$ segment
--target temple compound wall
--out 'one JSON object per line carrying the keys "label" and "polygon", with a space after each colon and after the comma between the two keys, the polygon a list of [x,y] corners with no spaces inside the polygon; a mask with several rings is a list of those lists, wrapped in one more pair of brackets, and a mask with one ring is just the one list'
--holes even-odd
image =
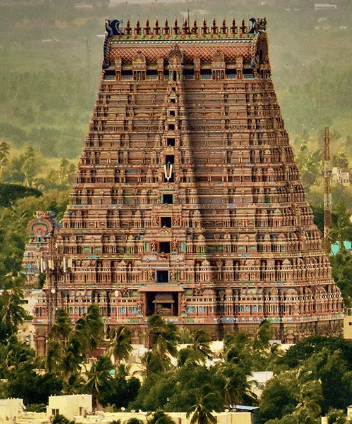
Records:
{"label": "temple compound wall", "polygon": [[[219,28],[214,20],[211,27],[177,23],[142,27],[138,21],[136,27],[120,28],[121,21],[107,21],[102,77],[89,131],[78,167],[69,205],[60,228],[53,224],[46,235],[52,247],[40,258],[42,271],[47,275],[45,294],[35,313],[38,336],[38,350],[42,350],[56,307],[65,308],[74,321],[83,315],[93,301],[98,305],[106,323],[106,331],[118,325],[127,325],[134,329],[134,342],[142,342],[148,316],[157,313],[180,326],[208,329],[216,340],[229,331],[243,330],[254,331],[264,318],[272,320],[276,333],[274,337],[290,343],[312,333],[339,334],[341,330],[343,305],[341,295],[332,278],[329,261],[323,252],[321,235],[314,223],[284,125],[271,77],[265,19],[251,19],[248,26],[244,23],[238,28],[235,21],[228,27],[224,20]],[[32,238],[28,250],[41,248],[34,220],[30,225]]]}

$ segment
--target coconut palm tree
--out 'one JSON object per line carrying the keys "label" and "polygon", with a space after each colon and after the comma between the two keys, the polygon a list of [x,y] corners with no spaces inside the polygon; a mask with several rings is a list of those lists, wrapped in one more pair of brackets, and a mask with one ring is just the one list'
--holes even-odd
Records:
{"label": "coconut palm tree", "polygon": [[64,352],[62,360],[62,372],[65,383],[66,382],[67,384],[69,380],[73,380],[77,381],[77,377],[80,375],[83,363],[85,359],[81,351],[81,345],[78,340],[73,336],[69,341],[67,346]]}
{"label": "coconut palm tree", "polygon": [[56,374],[60,374],[62,376],[66,374],[65,365],[63,362],[64,358],[65,358],[68,339],[72,331],[72,326],[71,321],[67,313],[64,309],[58,309],[55,314],[55,321],[50,331],[49,335],[50,339],[46,351],[45,364],[45,368],[48,372],[52,372]]}
{"label": "coconut palm tree", "polygon": [[244,400],[249,401],[255,401],[256,397],[254,393],[250,390],[250,385],[248,382],[248,373],[246,373],[244,368],[240,365],[229,362],[225,362],[223,363],[217,364],[218,370],[219,375],[224,379],[224,392],[225,402],[228,406],[232,405],[236,405],[245,403]]}
{"label": "coconut palm tree", "polygon": [[348,241],[352,240],[352,225],[350,221],[348,216],[344,215],[339,215],[336,220],[333,224],[329,232],[329,236],[332,244],[338,242],[340,251],[345,249],[344,245],[344,241],[348,240]]}
{"label": "coconut palm tree", "polygon": [[213,414],[214,408],[214,402],[216,403],[219,397],[215,394],[210,392],[203,396],[198,396],[196,402],[187,412],[187,418],[191,416],[190,424],[216,424],[216,418]]}
{"label": "coconut palm tree", "polygon": [[148,324],[150,336],[150,340],[151,348],[153,352],[160,356],[160,358],[167,359],[168,354],[174,357],[178,356],[177,355],[177,346],[179,338],[176,325],[170,322],[166,322],[163,318],[158,315],[152,315],[148,320]]}
{"label": "coconut palm tree", "polygon": [[98,306],[95,304],[91,304],[88,309],[87,313],[84,317],[87,325],[86,330],[87,328],[87,334],[89,342],[89,349],[95,349],[99,346],[103,339],[104,335],[104,322],[102,317],[100,314]]}
{"label": "coconut palm tree", "polygon": [[91,369],[87,373],[87,380],[85,388],[92,396],[93,400],[93,409],[95,410],[98,404],[98,402],[102,402],[104,392],[108,391],[113,377],[110,372],[113,368],[113,365],[110,359],[104,356],[102,356],[95,360],[92,364]]}
{"label": "coconut palm tree", "polygon": [[88,353],[90,351],[97,348],[103,340],[104,332],[104,323],[102,318],[99,312],[99,308],[95,304],[91,304],[88,309],[88,313],[78,320],[75,327],[75,335],[76,341],[80,344],[80,348],[83,356],[85,357]]}
{"label": "coconut palm tree", "polygon": [[51,340],[62,341],[64,345],[66,345],[68,337],[72,330],[72,325],[71,320],[67,312],[63,309],[58,309],[55,314],[55,321],[50,331],[49,336]]}
{"label": "coconut palm tree", "polygon": [[192,339],[192,343],[189,347],[194,351],[201,362],[204,362],[212,357],[212,352],[210,346],[211,341],[212,341],[211,337],[206,331],[202,330],[198,330],[193,334]]}
{"label": "coconut palm tree", "polygon": [[338,242],[340,250],[345,250],[344,241],[352,241],[352,224],[350,220],[350,216],[347,211],[347,207],[344,199],[340,199],[333,212],[333,221],[329,233],[329,239],[333,244]]}
{"label": "coconut palm tree", "polygon": [[24,303],[24,298],[23,291],[19,284],[19,281],[16,281],[21,277],[15,277],[13,283],[14,283],[12,288],[6,289],[3,292],[0,298],[0,339],[3,341],[7,340],[9,337],[17,333],[18,327],[26,320],[31,318],[22,306]]}
{"label": "coconut palm tree", "polygon": [[62,368],[62,359],[63,351],[62,346],[59,342],[54,340],[50,340],[47,345],[46,350],[46,355],[44,359],[44,367],[47,372],[57,374],[61,374]]}
{"label": "coconut palm tree", "polygon": [[205,363],[208,358],[209,360],[212,356],[212,352],[210,346],[212,340],[209,334],[203,330],[197,330],[191,337],[191,343],[185,348],[178,350],[178,367],[182,366],[186,363]]}
{"label": "coconut palm tree", "polygon": [[265,347],[269,346],[269,341],[272,339],[273,335],[273,329],[271,321],[264,319],[260,324],[257,333],[256,338],[257,344],[261,347]]}
{"label": "coconut palm tree", "polygon": [[121,326],[116,329],[117,330],[112,330],[111,335],[110,342],[106,352],[107,356],[113,357],[115,363],[119,364],[123,360],[127,360],[132,352],[133,348],[131,344],[131,331],[127,327]]}
{"label": "coconut palm tree", "polygon": [[148,419],[147,423],[150,424],[174,424],[174,422],[171,417],[162,410],[161,409],[156,411],[155,411],[150,419]]}
{"label": "coconut palm tree", "polygon": [[224,337],[224,351],[223,356],[225,361],[234,363],[235,364],[240,364],[244,368],[246,373],[249,373],[253,366],[253,336],[249,334],[240,332],[236,333],[229,334]]}
{"label": "coconut palm tree", "polygon": [[147,351],[141,358],[141,364],[143,368],[142,371],[137,372],[144,378],[150,377],[152,374],[156,374],[160,372],[165,371],[170,365],[170,360],[162,358],[153,351]]}
{"label": "coconut palm tree", "polygon": [[19,341],[16,336],[11,336],[8,341],[6,347],[4,347],[3,356],[1,363],[1,373],[4,373],[2,378],[8,378],[12,374],[16,374],[19,370],[24,364],[34,364],[36,361],[35,356],[35,352],[27,343]]}

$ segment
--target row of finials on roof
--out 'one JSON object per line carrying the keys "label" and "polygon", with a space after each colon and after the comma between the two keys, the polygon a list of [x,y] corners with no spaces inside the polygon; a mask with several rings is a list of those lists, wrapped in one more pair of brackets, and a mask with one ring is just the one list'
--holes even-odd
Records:
{"label": "row of finials on roof", "polygon": [[[209,34],[227,34],[229,33],[234,35],[238,33],[238,29],[234,18],[230,27],[227,27],[225,18],[222,20],[222,24],[219,28],[216,23],[216,19],[213,19],[212,27],[208,27],[206,19],[203,20],[203,25],[199,28],[196,20],[194,20],[193,27],[189,27],[189,21],[185,18],[181,29],[176,18],[175,19],[173,27],[170,27],[167,18],[165,21],[164,27],[159,26],[159,22],[157,19],[153,28],[151,28],[149,20],[147,20],[144,28],[141,27],[140,20],[138,20],[134,29],[132,28],[129,20],[127,21],[127,25],[124,30],[119,28],[119,25],[122,21],[109,21],[109,25],[111,29],[115,29],[112,34],[117,34],[132,35],[133,32],[136,35],[141,35],[142,33],[146,35],[178,35],[182,34],[187,35],[195,35],[200,34],[204,35]],[[248,28],[245,24],[244,18],[240,27],[240,36],[249,33],[256,33],[260,29],[265,29],[266,25],[266,18],[262,19],[251,18],[249,21],[252,27]],[[112,24],[118,22],[117,26]]]}

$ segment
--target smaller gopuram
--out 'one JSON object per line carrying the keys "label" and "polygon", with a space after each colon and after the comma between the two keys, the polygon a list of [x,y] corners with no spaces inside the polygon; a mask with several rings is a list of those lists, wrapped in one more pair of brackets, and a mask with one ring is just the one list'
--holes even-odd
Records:
{"label": "smaller gopuram", "polygon": [[53,243],[55,239],[53,236],[55,230],[61,229],[61,224],[54,218],[55,214],[51,212],[47,212],[37,211],[36,218],[30,221],[28,225],[29,234],[30,238],[23,259],[23,268],[26,275],[26,287],[34,287],[38,285],[38,278],[40,274],[45,275],[47,271],[47,267],[51,265],[50,261],[53,255],[53,251],[55,247]]}
{"label": "smaller gopuram", "polygon": [[50,231],[49,251],[40,255],[39,262],[47,276],[43,299],[37,306],[35,316],[38,353],[44,352],[46,338],[57,308],[65,308],[74,322],[84,314],[92,302],[97,304],[105,320],[106,331],[121,324],[132,328],[135,342],[143,342],[148,315],[156,313],[180,326],[208,330],[214,339],[237,330],[254,332],[264,318],[272,321],[277,339],[293,342],[313,333],[337,335],[341,333],[343,304],[340,292],[332,279],[330,263],[323,251],[321,234],[316,226],[302,186],[271,78],[265,18],[237,24],[234,18],[228,25],[225,21],[190,25],[188,21],[150,25],[148,20],[143,28],[139,20],[133,28],[129,21],[123,29],[119,20],[107,21],[101,81],[97,98],[71,194],[71,199],[60,228]]}

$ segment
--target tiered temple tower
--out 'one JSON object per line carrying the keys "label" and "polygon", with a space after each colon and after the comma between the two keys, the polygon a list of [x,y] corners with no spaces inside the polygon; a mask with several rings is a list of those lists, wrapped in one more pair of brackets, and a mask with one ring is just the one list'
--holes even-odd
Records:
{"label": "tiered temple tower", "polygon": [[[322,239],[305,196],[271,80],[265,18],[236,27],[235,19],[229,28],[225,22],[219,27],[214,19],[211,27],[184,22],[180,28],[176,20],[171,28],[166,20],[164,27],[150,25],[120,28],[117,20],[107,22],[102,78],[96,103],[68,208],[61,229],[55,227],[47,237],[52,247],[50,260],[44,259],[43,269],[47,272],[46,295],[36,309],[37,341],[40,353],[56,307],[65,308],[74,321],[83,315],[91,302],[97,303],[106,321],[106,331],[119,324],[133,327],[135,341],[142,341],[148,315],[158,313],[180,326],[208,329],[215,338],[237,329],[254,331],[265,317],[274,323],[277,338],[291,342],[311,333],[339,334],[343,306],[340,293],[331,276],[330,264],[322,249]],[[31,230],[32,244],[37,242],[35,231]]]}

